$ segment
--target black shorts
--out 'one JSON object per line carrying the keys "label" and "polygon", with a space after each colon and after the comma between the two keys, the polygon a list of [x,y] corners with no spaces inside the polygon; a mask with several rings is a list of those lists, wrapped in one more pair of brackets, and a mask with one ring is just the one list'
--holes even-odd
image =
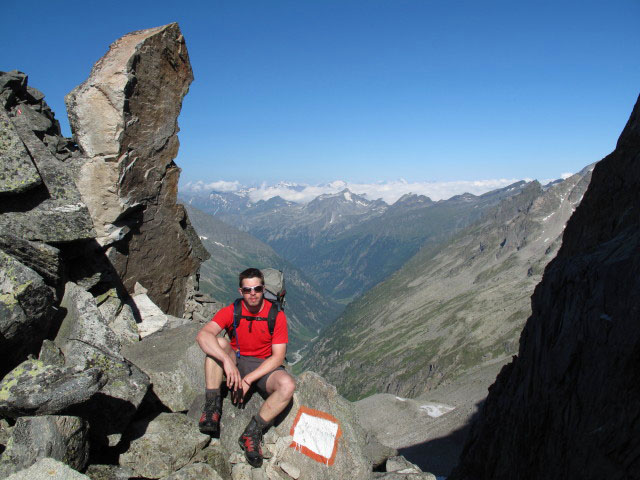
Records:
{"label": "black shorts", "polygon": [[[237,360],[237,367],[243,379],[248,374],[258,368],[265,360],[261,358],[241,355]],[[278,370],[284,370],[284,366],[279,366],[253,383],[257,389],[266,394],[267,393],[267,380],[272,373]]]}

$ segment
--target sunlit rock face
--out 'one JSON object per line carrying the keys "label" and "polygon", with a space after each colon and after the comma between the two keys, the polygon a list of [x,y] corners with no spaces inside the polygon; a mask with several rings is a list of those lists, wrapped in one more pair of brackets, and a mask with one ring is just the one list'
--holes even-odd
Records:
{"label": "sunlit rock face", "polygon": [[618,479],[635,477],[640,469],[638,450],[640,432],[640,290],[640,101],[635,107],[613,153],[597,164],[584,199],[568,223],[559,254],[548,266],[532,298],[532,313],[521,336],[519,353],[512,363],[504,367],[491,389],[479,420],[474,425],[457,469],[449,478],[459,479],[596,478]]}
{"label": "sunlit rock face", "polygon": [[66,96],[72,132],[86,160],[79,164],[76,182],[95,224],[98,244],[109,247],[107,254],[128,291],[132,292],[136,281],[148,289],[149,296],[165,313],[182,316],[188,279],[197,269],[201,260],[191,252],[202,252],[199,241],[192,232],[183,207],[176,204],[179,169],[173,161],[179,148],[177,117],[193,76],[184,40],[177,23],[125,35],[111,45],[108,52],[95,65],[88,79]]}

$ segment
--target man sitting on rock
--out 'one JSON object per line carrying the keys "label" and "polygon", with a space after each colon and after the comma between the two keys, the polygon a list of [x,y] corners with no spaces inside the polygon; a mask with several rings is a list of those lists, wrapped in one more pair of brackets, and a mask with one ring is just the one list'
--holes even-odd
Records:
{"label": "man sitting on rock", "polygon": [[[227,386],[235,403],[242,403],[252,386],[268,396],[257,414],[252,418],[238,441],[245,453],[248,463],[259,468],[263,459],[261,446],[262,434],[291,401],[295,387],[295,380],[284,369],[282,365],[285,358],[288,335],[285,312],[278,312],[272,335],[269,331],[267,319],[272,303],[264,298],[264,277],[260,270],[251,267],[239,274],[239,291],[242,296],[241,313],[234,321],[234,304],[229,305],[218,312],[213,318],[197,335],[197,342],[206,355],[205,366],[206,399],[204,411],[200,419],[199,426],[201,432],[216,435],[219,431],[219,423],[222,411],[222,400],[220,392],[224,371]],[[217,336],[224,328],[228,331],[231,341]]]}

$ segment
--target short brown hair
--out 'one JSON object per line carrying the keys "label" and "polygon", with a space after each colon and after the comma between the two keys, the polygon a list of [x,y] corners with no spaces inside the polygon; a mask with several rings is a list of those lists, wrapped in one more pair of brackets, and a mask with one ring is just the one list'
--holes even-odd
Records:
{"label": "short brown hair", "polygon": [[260,278],[261,280],[262,285],[264,285],[264,276],[260,270],[256,268],[248,268],[240,273],[239,276],[239,287],[242,288],[242,282],[244,279],[251,278]]}

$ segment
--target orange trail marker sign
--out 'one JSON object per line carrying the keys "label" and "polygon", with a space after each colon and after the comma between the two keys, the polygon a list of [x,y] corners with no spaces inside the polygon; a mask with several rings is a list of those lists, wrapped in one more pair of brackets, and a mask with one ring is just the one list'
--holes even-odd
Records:
{"label": "orange trail marker sign", "polygon": [[293,423],[290,434],[294,437],[290,446],[313,459],[321,463],[328,465],[333,465],[336,457],[338,446],[338,440],[343,435],[338,420],[328,413],[301,406]]}

